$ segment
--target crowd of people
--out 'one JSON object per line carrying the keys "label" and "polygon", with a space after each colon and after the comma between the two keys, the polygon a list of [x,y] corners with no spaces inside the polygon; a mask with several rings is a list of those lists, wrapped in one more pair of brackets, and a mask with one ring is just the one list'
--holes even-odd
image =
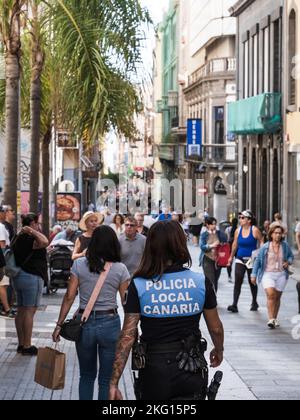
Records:
{"label": "crowd of people", "polygon": [[[267,323],[268,329],[280,328],[278,317],[282,295],[287,285],[294,255],[286,240],[288,232],[280,214],[276,214],[273,223],[266,221],[262,229],[257,228],[254,214],[249,210],[244,210],[226,229],[221,229],[214,217],[199,215],[198,222],[189,225],[189,217],[180,215],[165,208],[152,224],[145,227],[145,216],[139,212],[135,216],[97,212],[91,206],[81,219],[77,232],[72,226],[63,230],[59,225],[54,226],[49,239],[41,233],[38,215],[30,214],[22,216],[22,229],[16,234],[13,228],[15,215],[11,206],[0,206],[1,280],[0,284],[1,316],[15,320],[19,343],[16,351],[24,356],[35,356],[39,352],[31,343],[34,317],[39,306],[48,274],[47,253],[59,240],[74,244],[72,256],[73,264],[68,287],[53,336],[54,343],[59,341],[61,329],[79,292],[79,308],[74,317],[81,320],[101,274],[106,271],[106,279],[89,317],[84,323],[82,336],[76,347],[80,370],[79,396],[82,401],[93,399],[95,381],[98,375],[99,400],[122,399],[118,385],[131,349],[137,344],[139,322],[142,333],[138,340],[145,364],[140,371],[139,390],[142,399],[205,399],[208,379],[208,366],[204,356],[205,346],[199,327],[200,318],[203,313],[214,345],[210,358],[211,366],[217,367],[222,363],[224,334],[217,308],[217,296],[222,268],[227,268],[229,282],[234,280],[233,303],[227,308],[230,313],[239,314],[238,305],[244,278],[247,274],[252,297],[250,311],[258,311],[258,283],[265,289],[269,318]],[[3,256],[8,248],[12,250],[18,272],[12,279],[5,276],[5,260]],[[204,274],[197,273],[191,270],[192,261],[188,248],[189,243],[200,248],[199,259]],[[121,330],[117,299],[119,292],[124,309],[125,321]],[[228,253],[225,265],[219,266],[220,250],[225,245]]]}

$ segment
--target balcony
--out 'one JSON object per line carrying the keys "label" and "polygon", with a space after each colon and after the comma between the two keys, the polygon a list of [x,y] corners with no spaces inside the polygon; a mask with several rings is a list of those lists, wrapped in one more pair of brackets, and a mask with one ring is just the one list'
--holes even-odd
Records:
{"label": "balcony", "polygon": [[161,100],[156,101],[156,112],[158,113],[162,113],[169,110],[169,97],[167,96],[163,96]]}
{"label": "balcony", "polygon": [[282,128],[281,93],[268,93],[242,100],[229,104],[228,115],[228,131],[235,134],[240,135],[263,134],[279,132],[278,131]]}
{"label": "balcony", "polygon": [[202,145],[201,150],[201,156],[191,156],[187,157],[187,160],[193,162],[197,163],[198,162],[203,164],[207,164],[211,166],[218,165],[237,165],[237,155],[236,157],[237,150],[237,146],[234,142],[233,144],[226,144],[222,145],[218,144],[208,144]]}
{"label": "balcony", "polygon": [[236,72],[236,58],[221,58],[219,59],[213,59],[193,73],[190,77],[189,75],[188,85],[190,86],[207,77],[213,75],[223,73]]}
{"label": "balcony", "polygon": [[168,107],[173,108],[178,108],[178,92],[176,91],[169,91],[168,94]]}

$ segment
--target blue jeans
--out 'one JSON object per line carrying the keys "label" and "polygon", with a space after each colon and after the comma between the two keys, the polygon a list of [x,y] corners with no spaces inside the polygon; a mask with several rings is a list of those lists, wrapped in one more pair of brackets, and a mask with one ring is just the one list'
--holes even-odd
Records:
{"label": "blue jeans", "polygon": [[[120,335],[121,327],[119,315],[112,315],[96,316],[91,314],[90,318],[83,328],[83,332],[80,342],[76,344],[77,355],[79,360],[80,373],[79,394],[80,401],[89,401],[93,400],[94,390],[94,384],[98,373],[98,379],[99,389],[98,400],[103,401],[108,400],[109,392],[109,386],[111,378],[117,343]],[[98,357],[99,359],[99,373],[98,370]]]}
{"label": "blue jeans", "polygon": [[16,292],[17,298],[17,307],[39,307],[41,303],[44,281],[42,278],[36,275],[33,275],[22,270],[21,270],[19,274],[14,278],[13,283],[14,288]]}

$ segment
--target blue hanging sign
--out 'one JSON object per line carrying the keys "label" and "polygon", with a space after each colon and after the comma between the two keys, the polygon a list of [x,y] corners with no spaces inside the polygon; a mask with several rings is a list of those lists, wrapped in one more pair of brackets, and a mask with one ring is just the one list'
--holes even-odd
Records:
{"label": "blue hanging sign", "polygon": [[187,125],[187,157],[195,156],[200,157],[202,156],[202,120],[200,119],[189,119]]}

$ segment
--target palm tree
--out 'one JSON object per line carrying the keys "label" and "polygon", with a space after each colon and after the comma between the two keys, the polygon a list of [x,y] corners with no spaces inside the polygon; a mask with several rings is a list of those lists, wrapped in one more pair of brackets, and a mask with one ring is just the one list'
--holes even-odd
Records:
{"label": "palm tree", "polygon": [[44,66],[45,54],[44,50],[43,35],[41,25],[40,12],[41,0],[31,0],[30,3],[31,12],[32,16],[30,20],[31,46],[31,79],[30,100],[31,104],[30,108],[31,112],[31,158],[30,189],[30,210],[37,214],[39,210],[38,205],[39,189],[40,150],[41,128],[41,104],[42,86],[41,79]]}
{"label": "palm tree", "polygon": [[[22,88],[23,110],[23,122],[28,126],[31,122],[32,138],[31,197],[31,209],[36,210],[37,206],[39,171],[39,142],[42,138],[44,191],[43,210],[43,220],[48,224],[49,154],[50,134],[54,125],[69,129],[87,144],[92,145],[112,126],[128,136],[134,136],[135,130],[132,117],[137,110],[138,100],[136,90],[131,80],[131,76],[136,70],[136,65],[140,60],[140,44],[143,34],[140,29],[141,22],[149,22],[149,16],[140,6],[138,0],[115,0],[112,4],[111,0],[68,0],[46,3],[43,9],[39,8],[43,0],[31,0],[32,13],[27,28],[27,34],[23,44],[29,45],[28,32],[31,38],[31,53],[27,49],[22,62],[24,83]],[[30,71],[29,54],[32,58],[32,66]],[[28,100],[31,96],[31,105],[29,113]],[[47,33],[43,35],[41,31],[42,26]],[[33,73],[29,83],[29,73]],[[41,118],[41,127],[38,126]]]}
{"label": "palm tree", "polygon": [[18,170],[18,155],[19,133],[19,107],[20,85],[20,67],[21,45],[20,37],[21,25],[21,17],[22,9],[26,2],[25,0],[2,0],[0,4],[0,34],[1,40],[4,46],[5,63],[6,71],[5,94],[5,121],[6,169],[4,187],[4,201],[17,209]]}

